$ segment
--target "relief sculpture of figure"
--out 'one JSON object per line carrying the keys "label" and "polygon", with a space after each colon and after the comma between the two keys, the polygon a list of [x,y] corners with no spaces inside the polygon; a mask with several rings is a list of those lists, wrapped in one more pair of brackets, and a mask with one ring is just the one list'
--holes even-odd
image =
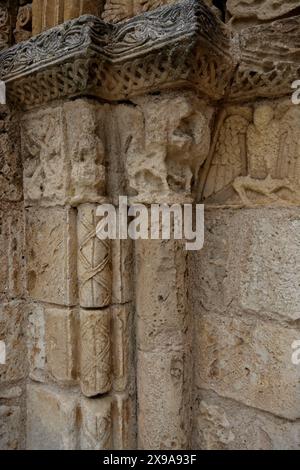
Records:
{"label": "relief sculpture of figure", "polygon": [[[300,197],[297,181],[300,175],[300,110],[296,107],[289,108],[280,118],[275,117],[275,112],[272,106],[261,104],[254,110],[252,123],[251,118],[240,115],[236,112],[225,118],[220,127],[213,152],[212,161],[207,163],[207,175],[202,185],[202,198],[216,201],[230,203],[233,195],[233,204],[237,203],[234,194],[239,195],[239,203],[246,205],[251,205],[259,203],[262,197],[264,202],[284,202],[292,197],[297,203]],[[246,114],[246,107],[243,114]]]}

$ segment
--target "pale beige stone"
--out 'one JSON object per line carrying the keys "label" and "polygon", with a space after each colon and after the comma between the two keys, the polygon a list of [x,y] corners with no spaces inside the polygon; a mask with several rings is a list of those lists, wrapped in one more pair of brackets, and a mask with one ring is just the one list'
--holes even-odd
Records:
{"label": "pale beige stone", "polygon": [[86,310],[80,309],[80,381],[82,393],[87,397],[91,397],[106,393],[110,391],[112,383],[112,367],[111,344],[111,313],[110,309],[100,310]]}
{"label": "pale beige stone", "polygon": [[236,402],[218,397],[217,395],[205,392],[201,392],[197,397],[198,405],[195,411],[195,415],[196,427],[194,448],[198,448],[206,450],[299,450],[300,444],[299,445],[300,427],[299,422],[291,422],[287,420],[281,419],[253,408],[246,407]]}
{"label": "pale beige stone", "polygon": [[112,413],[112,400],[109,398],[89,399],[81,399],[81,407],[82,423],[80,437],[81,450],[110,450],[113,448]]}
{"label": "pale beige stone", "polygon": [[29,374],[32,379],[39,382],[44,382],[46,379],[46,356],[45,333],[45,315],[43,306],[32,304],[29,308],[27,335],[27,344],[29,367]]}
{"label": "pale beige stone", "polygon": [[69,176],[69,167],[68,160],[64,152],[63,111],[61,106],[49,109],[25,114],[21,122],[22,136],[22,154],[24,170],[24,197],[27,204],[34,201],[39,201],[47,205],[63,204],[67,201]]}
{"label": "pale beige stone", "polygon": [[241,206],[272,205],[286,206],[294,204],[299,205],[300,198],[299,181],[299,167],[300,154],[299,133],[300,111],[298,107],[285,100],[280,100],[272,104],[268,102],[260,103],[251,108],[247,106],[235,106],[221,111],[210,152],[210,158],[208,158],[200,178],[200,196],[210,204],[221,204]]}
{"label": "pale beige stone", "polygon": [[65,392],[58,392],[46,387],[38,385],[30,384],[27,389],[27,450],[76,450],[77,440],[76,421],[77,397],[71,393]]}
{"label": "pale beige stone", "polygon": [[135,400],[136,398],[134,394],[122,393],[124,394],[115,394],[113,402],[113,440],[114,448],[120,450],[132,450],[137,448],[136,429],[136,404]]}
{"label": "pale beige stone", "polygon": [[17,450],[21,449],[22,442],[21,431],[21,411],[19,407],[15,406],[0,406],[0,450]]}
{"label": "pale beige stone", "polygon": [[77,249],[76,232],[76,219],[75,212],[71,209],[54,208],[44,209],[37,209],[31,208],[26,210],[26,238],[27,260],[27,287],[29,295],[33,299],[60,305],[74,306],[77,301],[77,280],[76,253]]}
{"label": "pale beige stone", "polygon": [[86,308],[99,308],[108,306],[111,302],[112,290],[111,246],[110,240],[101,240],[97,236],[97,225],[100,220],[96,215],[97,206],[90,204],[79,205],[78,212],[78,221],[77,225],[78,241],[78,268],[79,290],[79,298],[81,307]]}
{"label": "pale beige stone", "polygon": [[292,363],[292,343],[299,339],[299,333],[297,329],[266,321],[244,317],[217,316],[210,311],[209,315],[196,313],[195,324],[195,382],[198,387],[214,391],[222,396],[232,398],[247,405],[264,410],[279,416],[294,420],[299,418],[300,394],[300,369]]}
{"label": "pale beige stone", "polygon": [[133,379],[132,375],[134,370],[134,347],[133,340],[134,334],[133,311],[133,307],[130,303],[125,305],[117,305],[112,307],[113,337],[112,343],[113,353],[113,373],[114,379],[113,384],[114,390],[121,392],[125,391],[128,386]]}
{"label": "pale beige stone", "polygon": [[196,95],[188,93],[180,95],[174,93],[166,94],[162,97],[140,98],[135,99],[143,116],[143,122],[134,121],[136,136],[129,142],[126,155],[126,171],[130,194],[135,195],[134,200],[147,203],[158,202],[184,201],[191,196],[194,189],[194,183],[197,177],[201,166],[209,154],[210,142],[210,122],[213,110],[204,103],[197,99]]}
{"label": "pale beige stone", "polygon": [[47,368],[50,375],[52,377],[57,381],[64,382],[72,382],[76,377],[76,339],[75,334],[76,320],[74,311],[66,309],[48,308],[45,311],[45,332],[46,354]]}
{"label": "pale beige stone", "polygon": [[25,340],[26,326],[26,315],[25,304],[20,301],[13,301],[9,303],[0,303],[0,340],[5,342],[6,350],[6,363],[0,366],[0,384],[4,384],[23,379],[27,376],[26,338]]}

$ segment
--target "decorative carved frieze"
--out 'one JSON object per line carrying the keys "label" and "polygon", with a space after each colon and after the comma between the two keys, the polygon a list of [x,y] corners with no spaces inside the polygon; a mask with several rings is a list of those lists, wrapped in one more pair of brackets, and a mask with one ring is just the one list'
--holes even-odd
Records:
{"label": "decorative carved frieze", "polygon": [[291,94],[291,86],[292,82],[300,78],[300,67],[299,63],[300,55],[300,38],[299,34],[300,24],[300,16],[297,16],[267,24],[245,29],[238,36],[240,46],[240,55],[239,64],[231,87],[230,98],[242,100],[258,97],[276,97],[286,94]]}
{"label": "decorative carved frieze", "polygon": [[127,22],[116,25],[105,23],[96,17],[86,16],[68,22],[14,47],[0,55],[0,78],[7,83],[8,95],[14,101],[26,106],[35,105],[65,96],[72,96],[83,93],[111,100],[123,99],[135,95],[164,88],[174,88],[179,86],[192,87],[205,94],[215,98],[222,97],[232,75],[234,65],[230,53],[230,35],[225,27],[204,3],[197,0],[185,0],[183,2],[140,15]]}
{"label": "decorative carved frieze", "polygon": [[6,82],[8,98],[24,107],[33,107],[60,98],[81,95],[96,96],[109,101],[124,99],[149,92],[179,87],[195,89],[199,93],[213,99],[246,100],[259,96],[266,97],[279,96],[291,93],[290,84],[300,76],[299,58],[300,52],[299,35],[300,17],[296,16],[245,29],[239,33],[233,34],[230,26],[221,22],[202,0],[183,0],[139,15],[118,24],[106,23],[95,16],[85,16],[69,21],[0,53],[0,78]]}

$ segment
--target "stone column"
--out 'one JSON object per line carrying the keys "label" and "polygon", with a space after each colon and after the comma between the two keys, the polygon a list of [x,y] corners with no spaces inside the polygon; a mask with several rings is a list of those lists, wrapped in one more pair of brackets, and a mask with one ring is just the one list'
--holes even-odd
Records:
{"label": "stone column", "polygon": [[[186,277],[187,261],[187,253],[184,240],[136,240],[135,245],[135,288],[136,310],[138,435],[138,447],[144,449],[184,449],[189,447],[191,432],[191,384],[193,369],[191,350],[191,339],[192,325],[188,310]],[[148,205],[154,203],[177,204],[181,210],[183,204],[193,200],[192,193],[193,180],[209,151],[210,141],[210,131],[209,127],[212,110],[192,93],[164,93],[158,97],[135,99],[135,107],[123,105],[115,107],[114,114],[119,126],[119,160],[123,161],[123,171],[119,187],[126,185],[128,194],[136,194],[129,199],[132,207],[139,202]]]}

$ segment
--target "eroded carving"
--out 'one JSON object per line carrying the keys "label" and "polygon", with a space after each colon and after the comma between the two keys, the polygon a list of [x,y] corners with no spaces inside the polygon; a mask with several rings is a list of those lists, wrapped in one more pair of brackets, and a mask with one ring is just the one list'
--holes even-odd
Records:
{"label": "eroded carving", "polygon": [[203,188],[202,197],[208,201],[219,203],[249,205],[267,203],[278,203],[283,204],[287,202],[298,204],[300,200],[299,178],[300,166],[300,111],[298,107],[286,105],[278,106],[274,108],[268,104],[262,104],[255,108],[253,114],[251,108],[235,108],[224,120],[219,133],[213,159]]}
{"label": "eroded carving", "polygon": [[31,37],[32,33],[32,6],[31,4],[27,4],[20,7],[18,12],[16,24],[16,29],[15,27],[14,34],[15,39],[16,43],[28,40]]}
{"label": "eroded carving", "polygon": [[108,392],[111,388],[111,383],[112,379],[111,374],[112,365],[111,356],[111,314],[109,309],[103,311],[81,310],[80,315],[80,379],[82,392],[86,397],[91,397]]}
{"label": "eroded carving", "polygon": [[82,420],[81,439],[81,450],[109,450],[113,448],[112,439],[112,403],[110,398],[106,398],[102,399],[84,399],[81,403]]}
{"label": "eroded carving", "polygon": [[137,101],[140,105],[141,120],[137,118],[135,122],[139,129],[145,122],[145,127],[138,130],[138,136],[145,135],[145,140],[133,137],[129,143],[126,155],[126,170],[128,177],[129,192],[135,200],[141,201],[182,200],[191,197],[199,170],[208,155],[210,144],[210,119],[212,110],[207,108],[192,95],[188,95],[179,97],[172,94],[164,98],[141,100]]}

